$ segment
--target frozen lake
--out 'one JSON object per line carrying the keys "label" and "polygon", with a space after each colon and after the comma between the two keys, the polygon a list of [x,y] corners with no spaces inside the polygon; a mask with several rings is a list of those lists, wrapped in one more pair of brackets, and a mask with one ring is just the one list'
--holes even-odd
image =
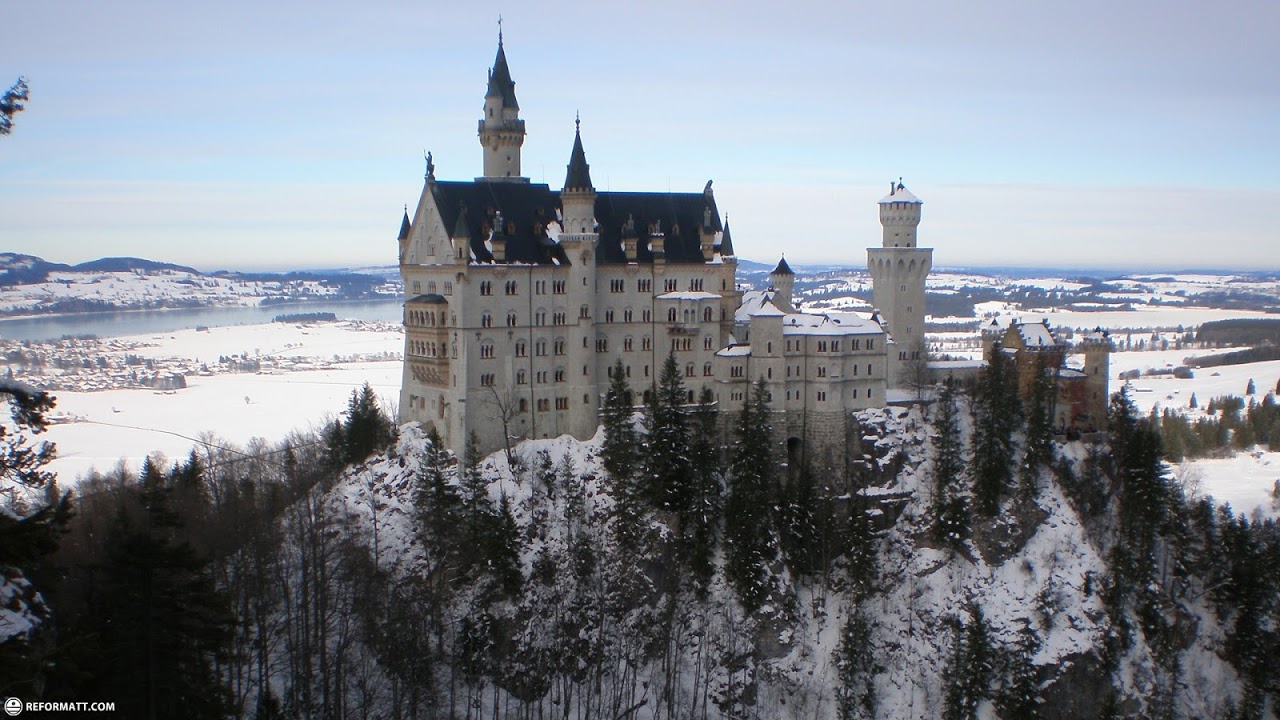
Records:
{"label": "frozen lake", "polygon": [[270,323],[277,315],[303,313],[333,312],[339,319],[351,319],[369,322],[400,322],[402,314],[403,298],[382,300],[294,302],[251,306],[223,306],[154,310],[106,312],[24,317],[0,319],[0,338],[22,341],[46,341],[68,336],[118,337],[175,331],[199,326],[216,327]]}

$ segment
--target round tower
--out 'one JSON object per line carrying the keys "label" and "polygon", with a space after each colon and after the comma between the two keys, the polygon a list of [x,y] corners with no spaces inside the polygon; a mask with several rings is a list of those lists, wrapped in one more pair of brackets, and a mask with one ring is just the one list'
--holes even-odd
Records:
{"label": "round tower", "polygon": [[1109,403],[1109,356],[1113,349],[1108,332],[1099,327],[1084,336],[1081,349],[1084,355],[1083,370],[1086,376],[1085,383],[1087,393],[1085,399],[1087,411],[1095,431],[1105,431],[1107,426],[1106,420]]}
{"label": "round tower", "polygon": [[922,202],[902,185],[901,178],[897,184],[890,183],[890,193],[879,202],[880,221],[883,228],[883,248],[917,248],[917,229],[921,219],[921,210]]}
{"label": "round tower", "polygon": [[868,248],[868,268],[873,284],[873,305],[887,323],[893,344],[889,352],[889,387],[900,387],[903,368],[906,362],[924,353],[925,285],[932,263],[932,248],[917,248],[917,227],[920,221],[922,202],[900,182],[890,185],[890,193],[879,201],[879,210],[883,231],[882,248]]}
{"label": "round tower", "polygon": [[524,121],[519,118],[519,107],[504,50],[501,31],[499,34],[499,43],[494,65],[489,74],[484,106],[484,114],[479,123],[479,140],[483,148],[483,164],[484,176],[478,180],[520,182],[528,182],[527,178],[521,177],[521,150],[526,134]]}
{"label": "round tower", "polygon": [[775,305],[785,312],[790,313],[796,312],[793,304],[793,291],[794,273],[785,260],[785,255],[769,276],[771,285],[776,291],[773,301]]}

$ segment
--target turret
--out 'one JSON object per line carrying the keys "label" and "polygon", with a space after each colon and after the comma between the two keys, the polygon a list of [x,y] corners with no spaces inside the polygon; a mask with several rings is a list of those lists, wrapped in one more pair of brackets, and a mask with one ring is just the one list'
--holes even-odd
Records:
{"label": "turret", "polygon": [[562,226],[565,233],[583,235],[594,232],[595,219],[594,212],[596,193],[590,177],[589,165],[586,161],[580,131],[580,120],[575,120],[575,138],[561,196],[562,206]]}
{"label": "turret", "polygon": [[484,154],[483,160],[484,176],[478,180],[520,182],[528,182],[527,178],[521,177],[521,148],[526,134],[524,121],[519,118],[519,108],[500,32],[498,49],[493,68],[489,72],[483,117],[479,122],[479,138]]}
{"label": "turret", "polygon": [[776,291],[773,303],[785,312],[792,313],[797,311],[792,304],[794,273],[786,262],[785,255],[769,276],[771,285]]}
{"label": "turret", "polygon": [[722,257],[734,257],[735,253],[732,242],[729,223],[728,215],[726,214],[721,235],[719,247],[719,252]]}
{"label": "turret", "polygon": [[903,185],[900,179],[896,184],[891,182],[889,194],[879,201],[880,218],[883,228],[883,247],[888,248],[894,247],[913,248],[917,246],[917,229],[920,222],[922,202]]}
{"label": "turret", "polygon": [[1108,332],[1099,327],[1085,336],[1082,344],[1086,391],[1085,403],[1094,430],[1101,431],[1105,430],[1109,397],[1109,356],[1113,349]]}

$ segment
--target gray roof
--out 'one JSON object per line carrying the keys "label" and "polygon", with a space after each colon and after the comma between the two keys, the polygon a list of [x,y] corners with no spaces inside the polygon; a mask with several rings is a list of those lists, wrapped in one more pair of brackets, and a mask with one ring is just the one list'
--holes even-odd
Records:
{"label": "gray roof", "polygon": [[486,97],[501,96],[504,108],[519,109],[514,90],[515,84],[511,77],[502,41],[500,37],[494,67],[490,70]]}

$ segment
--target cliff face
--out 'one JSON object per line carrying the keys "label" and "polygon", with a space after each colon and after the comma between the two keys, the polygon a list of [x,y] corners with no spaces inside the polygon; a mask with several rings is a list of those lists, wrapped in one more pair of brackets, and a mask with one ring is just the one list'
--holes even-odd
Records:
{"label": "cliff face", "polygon": [[[1091,449],[1081,445],[1057,446],[1057,468],[1040,472],[1033,498],[1006,504],[996,519],[972,519],[972,538],[957,550],[937,546],[929,532],[934,453],[930,426],[917,410],[887,409],[859,413],[866,459],[865,487],[837,499],[877,520],[868,543],[876,562],[869,586],[857,580],[850,557],[838,555],[815,572],[801,575],[779,559],[770,569],[775,588],[758,612],[746,613],[727,580],[723,540],[714,555],[712,576],[704,585],[682,576],[676,517],[654,512],[642,517],[638,553],[619,546],[615,489],[600,465],[602,434],[587,443],[565,438],[521,443],[513,469],[501,452],[481,462],[471,481],[450,470],[450,487],[481,486],[493,508],[503,508],[514,529],[505,542],[518,560],[519,578],[498,582],[492,563],[453,581],[430,603],[432,622],[420,631],[430,636],[415,652],[428,654],[432,668],[425,695],[437,712],[478,710],[481,717],[538,717],[543,710],[562,717],[839,717],[936,718],[955,703],[966,717],[1025,717],[1018,708],[1033,708],[1038,717],[1155,716],[1169,709],[1179,717],[1218,717],[1241,703],[1245,685],[1223,651],[1231,634],[1200,579],[1163,538],[1154,547],[1152,584],[1125,602],[1109,560],[1118,549],[1114,498],[1086,523],[1078,514],[1072,478],[1086,473]],[[350,472],[321,498],[393,586],[439,580],[442,564],[422,538],[430,520],[421,499],[426,441],[412,424],[389,454]],[[345,640],[371,671],[360,681],[373,706],[390,715],[403,691],[392,660],[367,629]]]}

